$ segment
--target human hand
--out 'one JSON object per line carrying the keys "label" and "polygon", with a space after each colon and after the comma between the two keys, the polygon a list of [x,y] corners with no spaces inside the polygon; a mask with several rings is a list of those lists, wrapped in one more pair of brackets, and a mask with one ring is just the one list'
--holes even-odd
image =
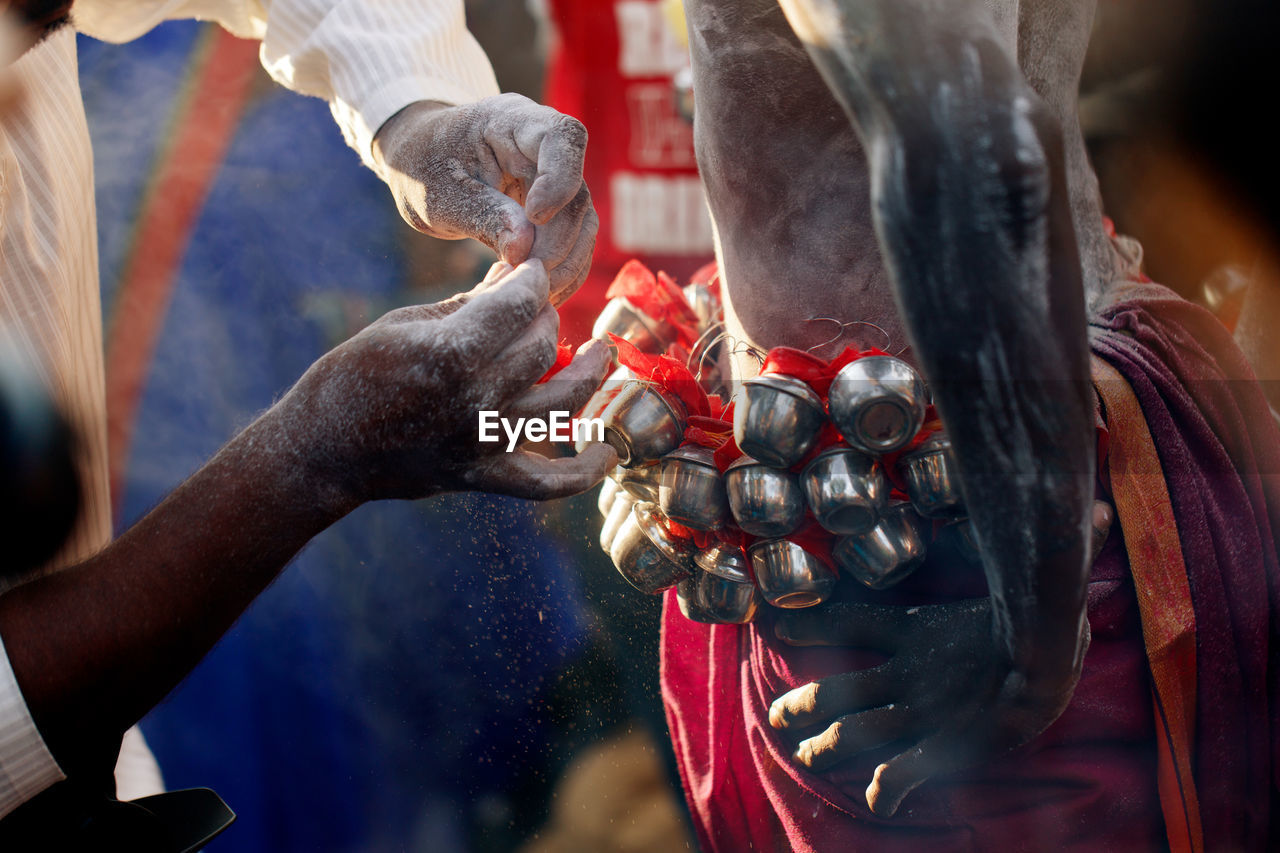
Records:
{"label": "human hand", "polygon": [[557,305],[569,297],[586,278],[599,222],[582,175],[587,132],[579,121],[516,94],[505,94],[460,106],[421,101],[401,110],[380,128],[374,140],[374,157],[382,167],[404,220],[420,231],[444,239],[474,238],[494,249],[505,263],[518,264],[529,258],[540,260],[550,275],[551,298]]}
{"label": "human hand", "polygon": [[332,501],[341,514],[370,499],[423,497],[440,491],[475,489],[535,499],[550,499],[580,492],[596,483],[617,464],[614,451],[602,443],[592,444],[575,457],[554,460],[528,451],[505,452],[506,442],[479,442],[478,411],[495,410],[505,417],[546,417],[550,410],[577,412],[596,389],[611,365],[608,348],[596,341],[582,347],[573,361],[546,383],[534,385],[555,361],[559,318],[548,300],[548,277],[540,262],[530,261],[514,269],[500,262],[473,291],[433,305],[413,306],[392,311],[317,361],[270,412],[308,475],[317,479],[322,490],[317,499]]}
{"label": "human hand", "polygon": [[[1028,742],[1055,721],[1071,699],[1088,643],[1088,624],[1083,619],[1074,659],[1068,668],[1047,667],[1041,672],[1016,672],[993,638],[991,602],[984,599],[916,607],[834,603],[809,610],[782,611],[775,620],[775,634],[783,641],[796,646],[849,646],[883,652],[890,660],[875,667],[830,676],[795,689],[777,698],[769,708],[770,725],[790,734],[797,747],[793,759],[814,772],[825,771],[868,750],[903,741],[913,744],[877,767],[866,791],[867,806],[880,817],[893,816],[906,796],[928,778],[978,764]],[[1099,500],[1093,508],[1093,560],[1100,552],[1114,518],[1110,507]]]}

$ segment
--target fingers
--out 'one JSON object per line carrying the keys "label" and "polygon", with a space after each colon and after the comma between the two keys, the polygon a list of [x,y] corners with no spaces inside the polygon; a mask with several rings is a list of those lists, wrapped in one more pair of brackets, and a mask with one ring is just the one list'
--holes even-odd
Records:
{"label": "fingers", "polygon": [[961,726],[952,726],[929,737],[877,767],[865,794],[868,806],[878,817],[891,817],[896,813],[906,796],[932,776],[957,770],[972,764],[978,756],[995,754],[986,735]]}
{"label": "fingers", "polygon": [[789,730],[808,728],[854,712],[889,704],[895,693],[902,693],[900,685],[887,663],[873,668],[831,676],[795,689],[777,698],[769,709],[769,722],[774,729]]}
{"label": "fingers", "polygon": [[577,235],[577,240],[566,256],[549,274],[553,304],[560,305],[576,292],[585,280],[590,269],[599,226],[599,217],[593,206],[588,208]]}
{"label": "fingers", "polygon": [[[1034,710],[1017,712],[1018,697],[997,691],[989,692],[980,685],[969,700],[954,706],[946,724],[937,731],[878,767],[866,792],[867,806],[878,816],[891,818],[909,793],[932,776],[954,772],[995,757],[1025,742],[1040,732],[1056,717],[1056,713],[1038,713]],[[975,684],[984,684],[980,678]]]}
{"label": "fingers", "polygon": [[822,772],[863,752],[905,737],[911,730],[911,715],[904,706],[887,706],[843,717],[835,722],[821,733],[800,743],[793,757],[798,763],[815,772]]}
{"label": "fingers", "polygon": [[521,337],[549,304],[549,280],[541,262],[529,261],[515,268],[478,293],[453,315],[451,332],[456,335],[455,346],[464,358],[490,358]]}
{"label": "fingers", "polygon": [[774,630],[778,639],[795,646],[850,646],[890,652],[896,648],[901,620],[909,615],[908,608],[892,606],[847,603],[826,605],[802,610],[782,611],[776,615]]}
{"label": "fingers", "polygon": [[585,406],[602,382],[612,365],[609,347],[601,341],[593,340],[580,347],[573,360],[546,383],[535,385],[504,408],[504,416],[509,419],[539,417],[545,418],[550,411],[563,411],[575,414]]}
{"label": "fingers", "polygon": [[[595,217],[591,195],[584,183],[580,182],[579,190],[569,204],[565,205],[550,222],[538,226],[537,234],[529,257],[540,259],[553,276],[557,267],[563,264],[572,252],[579,249],[579,244],[585,235],[594,241],[595,231],[598,227],[598,217]],[[588,234],[582,234],[585,227]]]}
{"label": "fingers", "polygon": [[481,470],[468,477],[468,484],[473,488],[496,493],[535,500],[548,500],[580,493],[600,482],[617,464],[617,453],[605,443],[591,443],[577,456],[552,459],[525,451],[498,454],[490,458]]}
{"label": "fingers", "polygon": [[469,176],[462,176],[447,197],[437,197],[432,199],[432,208],[442,213],[432,220],[448,232],[428,231],[439,236],[467,236],[478,240],[493,249],[504,262],[515,265],[528,259],[536,238],[536,230],[519,201],[496,188]]}
{"label": "fingers", "polygon": [[481,401],[481,408],[497,409],[504,408],[508,401],[527,390],[550,369],[556,359],[559,318],[554,308],[548,303],[543,308],[538,317],[487,366],[479,367],[476,380],[478,386],[484,389]]}
{"label": "fingers", "polygon": [[530,220],[539,225],[547,223],[575,198],[582,183],[582,173],[587,141],[587,131],[580,121],[566,115],[554,113],[547,122],[526,122],[516,130],[516,143],[527,154],[536,149],[537,176],[530,187],[526,200],[526,207]]}

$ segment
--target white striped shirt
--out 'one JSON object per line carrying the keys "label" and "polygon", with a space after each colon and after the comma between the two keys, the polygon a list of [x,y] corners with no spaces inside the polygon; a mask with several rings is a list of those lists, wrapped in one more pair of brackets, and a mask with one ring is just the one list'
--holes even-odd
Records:
{"label": "white striped shirt", "polygon": [[[90,143],[78,83],[74,33],[64,28],[27,53],[10,69],[26,88],[26,98],[0,118],[0,327],[39,360],[47,384],[80,438],[77,459],[86,498],[75,531],[55,563],[66,566],[92,555],[109,541],[111,533],[101,315]],[[464,103],[499,92],[487,59],[466,29],[462,0],[77,0],[72,13],[78,30],[107,41],[127,41],[172,18],[214,19],[234,34],[262,40],[262,64],[276,80],[295,91],[327,99],[345,138],[372,168],[371,137],[387,118],[417,99]],[[0,817],[63,777],[33,725],[0,641]]]}

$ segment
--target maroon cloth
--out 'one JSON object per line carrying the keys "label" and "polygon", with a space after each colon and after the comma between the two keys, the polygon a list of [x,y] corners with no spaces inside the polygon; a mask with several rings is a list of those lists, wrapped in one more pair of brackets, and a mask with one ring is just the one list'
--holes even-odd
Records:
{"label": "maroon cloth", "polygon": [[1142,406],[1167,482],[1189,578],[1196,621],[1197,715],[1194,775],[1207,850],[1272,850],[1280,848],[1280,829],[1271,819],[1280,783],[1280,691],[1276,670],[1280,645],[1280,581],[1275,534],[1280,531],[1280,452],[1275,421],[1245,359],[1223,326],[1208,313],[1156,285],[1134,284],[1100,314],[1092,334],[1092,349],[1124,374]]}
{"label": "maroon cloth", "polygon": [[[893,752],[870,753],[827,775],[810,774],[790,761],[790,746],[767,723],[769,702],[788,690],[829,674],[872,665],[877,661],[846,649],[795,649],[774,640],[768,613],[750,626],[711,626],[685,621],[668,595],[663,619],[662,684],[675,751],[699,840],[706,851],[780,850],[1149,850],[1167,845],[1157,792],[1151,685],[1122,531],[1114,529],[1089,578],[1088,613],[1092,637],[1080,683],[1065,713],[1034,742],[979,769],[931,780],[911,794],[893,820],[879,820],[867,810],[863,793],[875,766]],[[1263,472],[1280,472],[1279,439],[1268,408],[1227,334],[1211,316],[1156,286],[1123,289],[1097,317],[1091,331],[1093,349],[1129,379],[1147,417],[1167,478],[1190,576],[1197,619],[1200,706],[1196,776],[1208,849],[1266,849],[1273,782],[1277,699],[1273,668],[1276,624],[1276,552]],[[981,577],[958,575],[945,559],[932,557],[925,566],[892,593],[862,593],[869,600],[934,600],[985,594]]]}

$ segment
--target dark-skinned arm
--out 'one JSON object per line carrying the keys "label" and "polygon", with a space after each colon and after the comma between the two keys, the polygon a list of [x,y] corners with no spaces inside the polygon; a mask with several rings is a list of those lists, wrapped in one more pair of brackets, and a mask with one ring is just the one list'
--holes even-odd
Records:
{"label": "dark-skinned arm", "polygon": [[422,497],[450,490],[477,489],[540,499],[572,494],[597,482],[617,459],[603,444],[572,458],[551,460],[531,452],[504,453],[503,445],[478,443],[476,411],[490,408],[513,418],[579,408],[594,391],[609,364],[607,349],[596,342],[547,384],[531,386],[555,360],[558,319],[549,302],[549,278],[538,262],[514,270],[503,264],[477,289],[444,303],[395,310],[317,361],[287,394],[135,526],[94,558],[0,595],[0,634],[33,719],[55,758],[68,776],[97,763],[123,732],[176,685],[310,538],[366,500]]}
{"label": "dark-skinned arm", "polygon": [[1039,733],[1060,714],[1072,694],[1087,643],[1085,592],[1094,470],[1083,293],[1065,181],[1060,132],[1035,93],[1030,89],[983,3],[976,0],[780,0],[788,19],[863,140],[871,164],[873,214],[901,315],[951,438],[966,503],[981,545],[991,599],[989,633],[974,653],[983,659],[982,674],[933,734],[878,768],[866,796],[876,813],[892,814],[909,791],[927,778],[1017,746]]}

